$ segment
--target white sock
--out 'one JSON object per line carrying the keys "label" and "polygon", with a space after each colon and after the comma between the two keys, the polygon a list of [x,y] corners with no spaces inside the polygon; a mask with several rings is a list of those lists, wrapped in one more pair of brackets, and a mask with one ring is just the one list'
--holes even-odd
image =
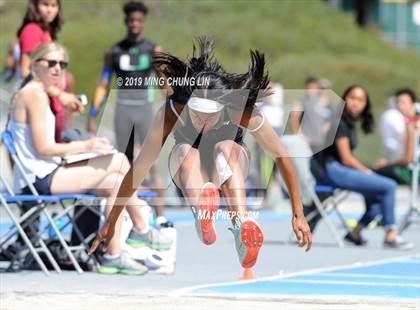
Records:
{"label": "white sock", "polygon": [[159,225],[160,225],[167,222],[167,220],[165,216],[158,216],[156,219],[156,224]]}
{"label": "white sock", "polygon": [[133,227],[133,229],[137,232],[141,234],[145,234],[149,232],[150,229],[148,225],[144,225],[146,226],[142,229],[138,229]]}

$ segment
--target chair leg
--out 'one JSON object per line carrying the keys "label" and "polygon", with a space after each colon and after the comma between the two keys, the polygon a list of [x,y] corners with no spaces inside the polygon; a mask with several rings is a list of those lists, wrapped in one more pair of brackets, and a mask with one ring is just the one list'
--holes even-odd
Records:
{"label": "chair leg", "polygon": [[[33,208],[34,210],[33,212],[31,208],[31,210],[25,213],[21,216],[19,218],[15,218],[21,225],[22,229],[25,229],[31,221],[31,217],[34,217],[40,214],[35,210],[37,208]],[[16,234],[12,233],[13,230],[13,226],[11,226],[8,231],[3,234],[0,238],[0,247],[4,247],[2,246],[9,241]]]}
{"label": "chair leg", "polygon": [[341,213],[338,209],[338,206],[334,206],[334,210],[338,217],[343,227],[346,231],[348,234],[351,230],[347,224],[346,221]]}
{"label": "chair leg", "polygon": [[63,211],[56,217],[68,216],[69,222],[64,226],[66,226],[71,223],[76,234],[78,240],[83,247],[84,249],[79,250],[83,252],[88,258],[87,262],[91,260],[95,261],[95,257],[93,256],[88,256],[89,245],[87,239],[88,238],[84,238],[77,224],[76,225],[76,220],[87,210],[91,208],[84,206],[76,210],[76,206],[74,202],[73,203],[73,207],[71,208],[73,211],[73,217],[69,214],[71,210],[70,209],[65,207],[65,206],[62,200],[59,204],[63,207]]}
{"label": "chair leg", "polygon": [[[68,212],[64,213],[61,213],[53,219],[56,221],[56,219],[61,218],[65,216],[67,217],[68,221],[64,226],[60,227],[61,230],[65,229],[68,225],[72,224],[72,228],[75,232],[78,239],[81,245],[79,246],[69,246],[69,248],[73,251],[75,251],[75,248],[80,247],[84,247],[79,249],[76,253],[83,252],[87,257],[87,255],[89,248],[88,244],[86,243],[85,239],[76,224],[75,221],[80,215],[82,212],[75,213],[72,217]],[[88,258],[91,259],[91,257]]]}
{"label": "chair leg", "polygon": [[338,234],[337,230],[334,227],[334,226],[329,219],[327,213],[323,210],[323,205],[316,194],[317,193],[312,192],[312,198],[315,205],[322,217],[322,219],[335,240],[337,244],[340,248],[344,247],[344,243],[342,239]]}
{"label": "chair leg", "polygon": [[[31,231],[32,236],[36,238],[39,243],[40,248],[37,250],[44,252],[47,257],[47,258],[53,267],[56,272],[60,274],[62,271],[59,265],[58,264],[42,238],[42,235],[43,231],[39,230],[40,231],[35,231],[35,230],[29,219],[26,219],[24,225],[21,225],[23,229],[28,226]],[[40,213],[44,207],[40,206],[36,208],[40,209],[39,210],[37,215],[38,217]]]}
{"label": "chair leg", "polygon": [[[404,230],[408,228],[411,223],[420,223],[420,210],[412,207],[407,212],[404,217],[399,227],[398,228],[398,233],[401,234]],[[417,218],[414,217],[417,216]]]}
{"label": "chair leg", "polygon": [[55,259],[42,238],[42,235],[43,231],[35,231],[33,224],[34,221],[37,221],[37,217],[39,217],[41,213],[46,207],[45,205],[39,205],[32,207],[37,210],[30,215],[32,216],[26,216],[28,217],[23,216],[20,218],[24,218],[24,220],[21,225],[22,229],[24,229],[28,226],[31,231],[31,234],[36,238],[39,243],[40,248],[37,250],[44,252],[55,271],[60,274],[62,271]]}
{"label": "chair leg", "polygon": [[18,232],[22,238],[32,255],[37,262],[40,268],[41,268],[45,275],[49,275],[49,272],[39,255],[35,249],[32,243],[26,234],[13,214],[5,200],[0,195],[0,199],[2,204],[5,208],[9,216],[15,224]]}
{"label": "chair leg", "polygon": [[63,237],[60,231],[55,224],[55,223],[48,211],[45,209],[43,209],[42,212],[45,216],[46,217],[49,224],[53,229],[60,243],[63,247],[66,253],[70,259],[74,267],[79,274],[84,273],[74,256],[66,242]]}

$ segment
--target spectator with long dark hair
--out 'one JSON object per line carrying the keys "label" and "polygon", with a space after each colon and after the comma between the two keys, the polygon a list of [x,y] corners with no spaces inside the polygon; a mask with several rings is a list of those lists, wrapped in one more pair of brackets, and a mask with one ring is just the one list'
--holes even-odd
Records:
{"label": "spectator with long dark hair", "polygon": [[335,135],[333,144],[315,156],[325,172],[322,176],[318,176],[323,182],[339,188],[359,193],[364,196],[367,203],[365,212],[359,221],[357,227],[345,236],[346,241],[363,246],[366,242],[361,235],[362,230],[374,219],[380,214],[386,231],[384,241],[384,247],[404,249],[410,247],[410,243],[398,236],[395,227],[395,195],[398,184],[392,179],[376,174],[354,156],[353,151],[357,145],[357,134],[356,127],[357,123],[361,123],[361,129],[366,134],[373,132],[374,121],[371,102],[365,87],[353,85],[346,89],[342,97],[345,102],[344,112],[339,120],[338,128],[336,132],[331,131],[330,135]]}
{"label": "spectator with long dark hair", "polygon": [[[39,45],[49,43],[57,39],[57,34],[61,28],[63,21],[61,13],[61,4],[60,0],[29,0],[29,4],[21,25],[17,33],[19,39],[20,51],[21,54],[19,63],[21,75],[23,79],[31,79],[30,72],[31,59],[30,55]],[[51,99],[51,107],[56,119],[56,134],[55,138],[57,142],[61,142],[61,134],[64,129],[66,121],[63,106],[72,111],[82,110],[82,103],[71,93],[73,88],[73,76],[66,71],[66,75],[58,82],[47,89],[47,93]]]}
{"label": "spectator with long dark hair", "polygon": [[22,76],[25,78],[30,73],[30,54],[38,45],[48,43],[57,39],[57,34],[60,29],[63,22],[61,15],[61,5],[60,0],[30,0],[22,24],[19,29],[17,34],[18,36],[21,49],[21,58],[20,63]]}

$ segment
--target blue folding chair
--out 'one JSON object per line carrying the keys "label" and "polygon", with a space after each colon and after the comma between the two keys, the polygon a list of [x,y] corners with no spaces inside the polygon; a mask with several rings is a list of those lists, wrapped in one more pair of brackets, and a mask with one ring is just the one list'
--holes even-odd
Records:
{"label": "blue folding chair", "polygon": [[[19,204],[25,202],[30,202],[41,203],[47,201],[51,202],[53,200],[51,197],[27,195],[5,195],[0,193],[0,203],[5,209],[14,224],[15,228],[39,266],[46,275],[49,275],[49,271],[37,252],[44,252],[47,258],[55,270],[60,274],[61,269],[53,257],[46,245],[43,239],[39,237],[35,240],[31,241],[21,224],[31,216],[39,214],[40,210],[36,208],[31,209],[24,217],[17,218],[14,214],[9,204]],[[10,263],[9,269],[13,269],[14,261],[18,259],[19,252],[14,256]],[[11,229],[4,235],[10,235]],[[38,247],[33,243],[39,243],[39,247]]]}
{"label": "blue folding chair", "polygon": [[[80,251],[83,247],[70,247],[67,243],[60,231],[56,225],[55,221],[47,209],[48,204],[52,202],[62,203],[65,200],[73,199],[74,200],[82,198],[92,198],[96,196],[79,194],[71,195],[69,194],[61,195],[41,196],[36,190],[33,185],[29,180],[26,175],[17,153],[11,133],[8,131],[4,131],[1,136],[2,137],[2,141],[11,157],[16,169],[19,169],[27,185],[33,196],[35,196],[34,200],[39,202],[35,207],[40,215],[41,214],[46,218],[48,225],[54,232],[55,236],[59,241],[74,267],[78,273],[82,273],[83,271],[72,252],[72,250]],[[61,269],[55,261],[55,264],[49,259],[54,268],[57,272],[61,272]],[[10,196],[14,196],[14,194],[9,187],[5,184],[4,179],[2,181],[7,187]],[[68,215],[69,209],[65,209],[61,215]],[[28,215],[24,215],[24,220],[27,220]],[[19,195],[15,196],[19,198]],[[24,201],[20,201],[21,204]]]}
{"label": "blue folding chair", "polygon": [[[305,195],[306,200],[310,201],[315,205],[315,209],[305,216],[308,222],[319,215],[338,246],[339,247],[344,247],[344,243],[342,237],[340,236],[336,226],[330,221],[329,214],[333,211],[335,211],[342,222],[344,227],[346,227],[344,219],[338,209],[338,204],[347,198],[348,192],[339,189],[332,186],[320,184],[316,185],[315,178],[312,174],[310,166],[310,159],[313,154],[305,139],[298,135],[287,135],[282,137],[282,141],[289,154],[298,177],[299,188],[302,195]],[[330,196],[322,201],[319,196]],[[293,233],[290,234],[289,240],[293,240]],[[282,186],[285,187],[284,181],[282,181]]]}
{"label": "blue folding chair", "polygon": [[[0,238],[0,248],[5,248],[8,242],[18,233],[43,271],[48,275],[46,271],[45,264],[40,263],[38,255],[33,252],[44,252],[52,267],[59,273],[61,273],[61,269],[46,245],[46,241],[43,240],[43,233],[52,225],[47,225],[41,230],[37,227],[33,227],[36,219],[45,214],[45,209],[52,204],[63,204],[62,198],[54,195],[46,195],[14,194],[10,187],[1,175],[0,178],[0,183],[5,186],[7,193],[2,194],[1,204],[3,205],[10,216],[14,225],[9,228]],[[24,212],[18,217],[12,214],[11,205],[17,205],[22,211],[24,203],[29,203],[32,205],[30,209]],[[73,223],[73,218],[69,216],[67,210],[62,214],[57,215],[53,219],[54,223],[65,215],[70,219],[64,226],[60,227],[60,231],[64,230],[69,223]],[[19,252],[11,258],[9,269],[14,270],[15,261],[19,260]],[[81,250],[87,250],[88,246],[85,244],[68,248],[72,251]],[[31,234],[30,239],[24,229],[30,229]],[[65,197],[67,199],[75,198],[70,195]],[[39,243],[39,248],[34,245]],[[73,229],[78,229],[74,225]],[[14,231],[13,226],[17,229]],[[84,198],[89,197],[84,195]],[[17,247],[16,243],[13,244]]]}
{"label": "blue folding chair", "polygon": [[[341,213],[339,212],[338,207],[339,203],[346,199],[349,193],[329,185],[317,185],[311,189],[308,183],[302,181],[302,185],[303,184],[308,187],[308,191],[315,206],[315,209],[306,215],[305,217],[308,222],[320,214],[322,220],[325,224],[330,233],[334,239],[338,247],[344,247],[344,243],[335,226],[328,217],[333,211],[335,211],[343,226],[347,231],[348,229],[345,220]],[[320,194],[326,194],[330,196],[322,202],[319,196]],[[293,240],[294,238],[293,233],[291,233],[288,239]]]}
{"label": "blue folding chair", "polygon": [[[329,185],[325,185],[317,184],[314,189],[317,196],[320,194],[326,194],[330,196],[322,202],[323,208],[328,215],[334,211],[340,221],[342,226],[345,230],[349,231],[349,228],[347,224],[345,219],[339,210],[338,205],[343,201],[348,198],[349,192],[333,186]],[[308,214],[308,218],[310,216],[312,212]]]}

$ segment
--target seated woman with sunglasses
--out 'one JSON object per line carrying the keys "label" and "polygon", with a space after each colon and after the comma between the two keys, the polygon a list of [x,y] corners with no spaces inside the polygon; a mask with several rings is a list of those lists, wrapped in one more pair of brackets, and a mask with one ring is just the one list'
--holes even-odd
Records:
{"label": "seated woman with sunglasses", "polygon": [[[55,127],[55,117],[51,110],[46,88],[53,84],[57,83],[63,78],[64,70],[68,63],[68,57],[64,48],[56,43],[49,43],[38,46],[31,56],[31,75],[23,86],[12,98],[10,117],[8,128],[13,137],[18,155],[22,163],[27,176],[39,193],[44,195],[70,193],[83,193],[88,192],[107,199],[106,215],[110,212],[110,208],[114,204],[117,192],[124,175],[130,169],[128,161],[122,153],[100,156],[90,160],[78,162],[70,165],[60,165],[60,157],[71,154],[88,152],[107,153],[113,146],[105,139],[96,137],[85,141],[77,141],[69,143],[56,143],[54,139]],[[146,267],[125,255],[120,255],[120,237],[121,217],[115,231],[115,235],[103,259],[99,272],[108,273],[143,274],[147,271]],[[134,227],[130,234],[130,241],[134,240],[139,244],[145,244],[149,246],[168,248],[172,242],[161,235],[157,230],[149,228],[142,217],[138,206],[142,204],[137,197],[137,190],[129,197],[130,205],[127,210],[133,222]],[[22,176],[16,168],[14,172],[15,189],[20,190],[25,190],[26,184]]]}

